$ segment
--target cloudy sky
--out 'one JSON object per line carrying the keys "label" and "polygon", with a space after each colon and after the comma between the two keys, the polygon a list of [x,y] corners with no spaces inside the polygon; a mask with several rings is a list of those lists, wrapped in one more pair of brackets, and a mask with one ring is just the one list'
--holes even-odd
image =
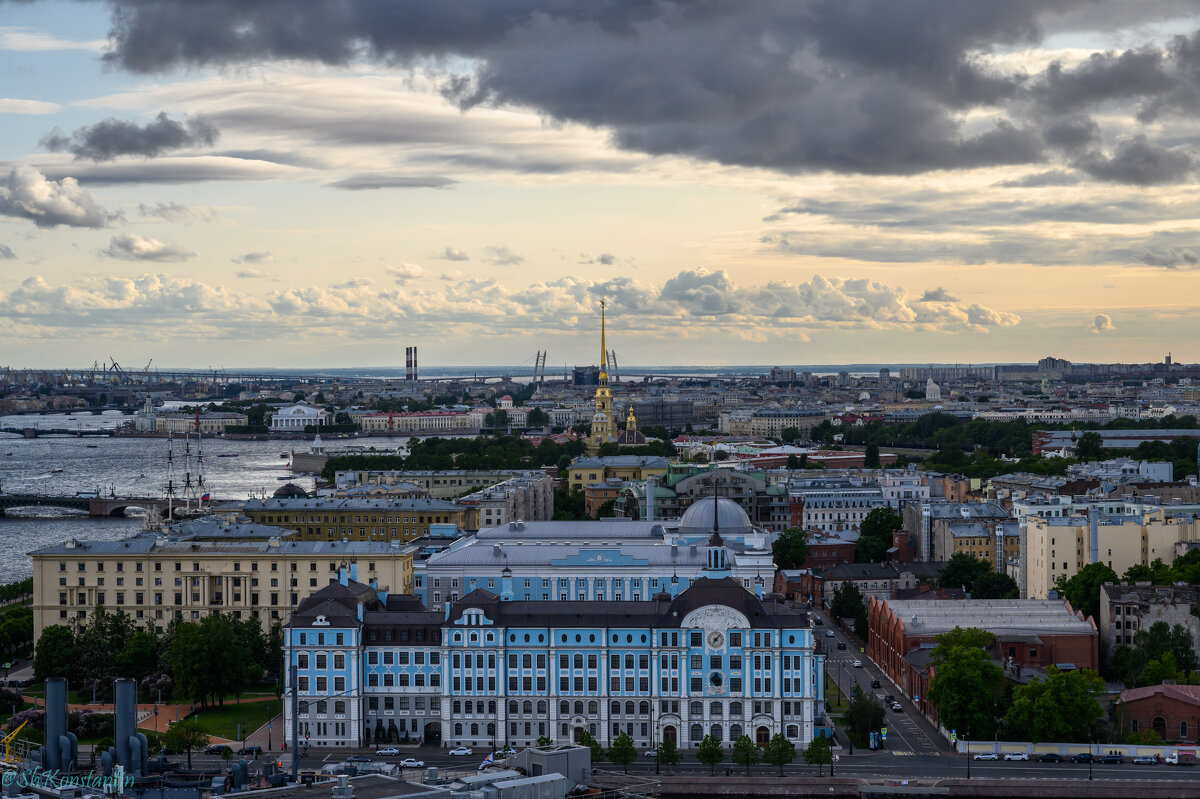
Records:
{"label": "cloudy sky", "polygon": [[1200,195],[1200,11],[1195,0],[751,0],[740,2],[624,0],[110,0],[106,2],[0,2],[0,365],[84,365],[111,355],[123,363],[192,366],[397,365],[408,343],[421,346],[423,365],[521,364],[546,348],[551,368],[595,361],[595,315],[600,297],[610,301],[613,346],[626,365],[680,364],[1029,361],[1050,354],[1081,361],[1200,360]]}

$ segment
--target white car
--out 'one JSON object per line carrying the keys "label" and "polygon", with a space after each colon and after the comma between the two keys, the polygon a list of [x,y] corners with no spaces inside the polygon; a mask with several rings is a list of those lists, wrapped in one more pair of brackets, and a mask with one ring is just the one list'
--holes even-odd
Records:
{"label": "white car", "polygon": [[425,764],[423,761],[410,757],[403,760],[398,764],[403,768],[423,768]]}
{"label": "white car", "polygon": [[380,749],[375,752],[376,756],[395,756],[399,754],[399,750],[394,747]]}
{"label": "white car", "polygon": [[656,748],[652,748],[645,751],[644,756],[647,757],[658,757],[658,751]]}
{"label": "white car", "polygon": [[447,754],[453,756],[469,756],[473,754],[472,749],[464,746],[459,746],[449,750]]}
{"label": "white car", "polygon": [[862,668],[863,666],[862,661],[857,659],[853,661],[853,667],[858,668]]}
{"label": "white car", "polygon": [[999,759],[998,755],[992,751],[991,753],[982,753],[973,755],[973,759],[977,761],[995,761]]}
{"label": "white car", "polygon": [[1027,753],[1023,752],[1011,752],[1004,755],[1004,760],[1009,761],[1028,761],[1029,757]]}
{"label": "white car", "polygon": [[835,637],[835,634],[833,630],[827,630],[824,637],[831,638]]}

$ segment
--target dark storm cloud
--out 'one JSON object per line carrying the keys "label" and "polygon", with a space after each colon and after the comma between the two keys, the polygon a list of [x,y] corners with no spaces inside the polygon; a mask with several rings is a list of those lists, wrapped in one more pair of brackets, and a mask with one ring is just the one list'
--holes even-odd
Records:
{"label": "dark storm cloud", "polygon": [[1133,255],[1133,260],[1146,265],[1165,267],[1171,269],[1183,268],[1190,269],[1200,266],[1200,248],[1168,248],[1147,249],[1142,252]]}
{"label": "dark storm cloud", "polygon": [[1197,165],[1194,157],[1183,149],[1166,147],[1149,142],[1145,136],[1140,135],[1119,143],[1112,156],[1094,153],[1080,159],[1075,166],[1100,181],[1146,186],[1181,182],[1189,178]]}
{"label": "dark storm cloud", "polygon": [[193,117],[181,122],[170,119],[164,111],[144,127],[135,123],[110,118],[90,126],[79,128],[68,137],[56,129],[41,140],[41,145],[49,150],[57,152],[69,151],[78,159],[88,159],[94,161],[109,161],[124,155],[157,156],[166,151],[188,147],[213,145],[219,135],[217,128],[203,118]]}
{"label": "dark storm cloud", "polygon": [[1061,170],[1051,170],[997,183],[997,186],[1009,188],[1034,188],[1052,186],[1064,186],[1075,185],[1081,182],[1081,178],[1077,174]]}
{"label": "dark storm cloud", "polygon": [[421,176],[407,175],[394,175],[369,173],[355,175],[326,184],[331,187],[352,190],[369,190],[385,188],[444,188],[457,182],[452,179],[434,175]]}
{"label": "dark storm cloud", "polygon": [[1100,126],[1093,120],[1085,115],[1055,119],[1047,123],[1040,132],[1046,144],[1069,152],[1073,152],[1098,142],[1101,137]]}
{"label": "dark storm cloud", "polygon": [[1168,74],[1166,54],[1160,49],[1145,48],[1140,50],[1128,50],[1119,54],[1109,52],[1093,54],[1077,67],[1066,69],[1059,63],[1051,64],[1032,90],[1033,96],[1043,106],[1056,112],[1070,111],[1110,100],[1153,95],[1166,90],[1174,84],[1174,79]]}

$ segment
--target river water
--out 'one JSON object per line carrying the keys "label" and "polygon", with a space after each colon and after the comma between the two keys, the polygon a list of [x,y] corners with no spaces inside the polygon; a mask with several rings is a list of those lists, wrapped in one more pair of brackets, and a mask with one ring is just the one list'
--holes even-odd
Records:
{"label": "river water", "polygon": [[[167,439],[150,438],[46,436],[30,439],[0,432],[0,492],[72,496],[79,492],[115,492],[120,496],[162,497],[167,477]],[[22,579],[32,573],[28,552],[72,539],[117,539],[137,532],[142,526],[142,518],[90,518],[86,514],[49,508],[9,510],[0,520],[0,583]],[[290,476],[288,456],[293,449],[307,450],[306,441],[258,441],[205,439],[203,445],[205,487],[216,500],[246,499],[252,494],[270,494],[286,483],[277,478]],[[116,414],[76,414],[45,416],[0,416],[0,427],[27,427],[36,425],[46,429],[109,429],[133,417]],[[183,443],[177,438],[173,443],[176,484],[183,482]],[[312,477],[297,476],[291,480],[307,490],[314,489]]]}

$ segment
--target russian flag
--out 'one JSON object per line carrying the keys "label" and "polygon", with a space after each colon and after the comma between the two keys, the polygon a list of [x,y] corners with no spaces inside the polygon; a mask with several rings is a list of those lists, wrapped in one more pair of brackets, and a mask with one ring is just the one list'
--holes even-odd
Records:
{"label": "russian flag", "polygon": [[210,498],[210,494],[206,492],[200,497],[201,501],[208,501]]}

